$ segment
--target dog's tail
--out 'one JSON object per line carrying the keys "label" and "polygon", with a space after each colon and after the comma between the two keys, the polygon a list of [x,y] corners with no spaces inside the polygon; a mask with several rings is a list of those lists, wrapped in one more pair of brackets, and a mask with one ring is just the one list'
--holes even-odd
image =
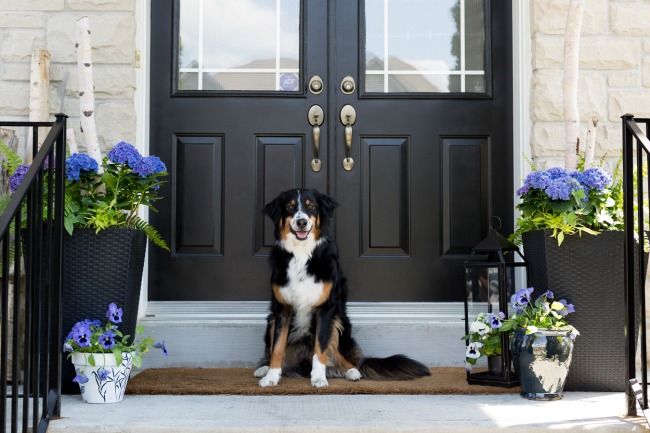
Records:
{"label": "dog's tail", "polygon": [[372,357],[363,359],[361,364],[359,370],[363,378],[370,380],[408,380],[431,375],[430,370],[423,364],[404,355],[399,354],[384,358],[378,358]]}

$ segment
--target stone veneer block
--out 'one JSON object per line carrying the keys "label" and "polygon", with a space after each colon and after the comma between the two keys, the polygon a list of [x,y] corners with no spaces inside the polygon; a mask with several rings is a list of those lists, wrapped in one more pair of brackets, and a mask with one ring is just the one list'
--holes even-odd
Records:
{"label": "stone veneer block", "polygon": [[[133,63],[135,50],[135,17],[130,14],[122,14],[98,15],[89,15],[91,33],[92,59],[94,64],[116,64]],[[55,15],[47,22],[47,48],[56,62],[69,63],[77,63],[74,35],[76,23],[79,17],[75,15]]]}
{"label": "stone veneer block", "polygon": [[[568,9],[568,0],[534,0],[532,12],[534,31],[536,31],[548,34],[563,35],[566,27],[566,20]],[[582,35],[604,34],[607,28],[607,0],[589,0],[585,2],[585,6],[581,31]]]}
{"label": "stone veneer block", "polygon": [[650,35],[650,26],[647,25],[650,21],[650,4],[647,2],[635,2],[631,3],[612,3],[610,17],[610,27],[613,32],[620,35],[633,36],[645,36]]}
{"label": "stone veneer block", "polygon": [[607,83],[609,87],[635,87],[639,86],[639,73],[635,71],[630,72],[612,72],[607,75]]}
{"label": "stone veneer block", "polygon": [[64,0],[3,0],[0,4],[0,10],[9,11],[21,11],[25,10],[38,11],[62,11],[64,8]]}
{"label": "stone veneer block", "polygon": [[44,15],[41,13],[12,13],[4,12],[0,14],[0,28],[42,28],[44,24]]}
{"label": "stone veneer block", "polygon": [[68,7],[72,10],[91,10],[114,11],[133,11],[135,8],[135,0],[67,0]]}
{"label": "stone veneer block", "polygon": [[135,143],[136,116],[134,104],[131,102],[127,103],[117,102],[104,102],[98,103],[96,100],[97,114],[96,120],[98,132],[103,152],[107,151],[120,141],[125,141],[131,143]]}
{"label": "stone veneer block", "polygon": [[[564,109],[562,83],[563,71],[557,70],[538,70],[533,73],[533,96],[531,101],[534,121],[548,121],[555,122],[564,120]],[[583,74],[582,74],[578,89],[578,106],[581,120],[586,121],[593,113],[602,118],[606,115],[603,111],[607,100],[607,94],[605,78],[598,74]]]}
{"label": "stone veneer block", "polygon": [[[580,51],[580,67],[583,71],[587,69],[601,70],[630,69],[638,67],[639,40],[626,38],[582,37]],[[564,38],[553,36],[536,36],[533,45],[533,68],[543,68],[564,69]]]}
{"label": "stone veneer block", "polygon": [[[634,115],[635,117],[644,118],[650,117],[650,91],[645,91],[632,90],[628,91],[614,92],[610,93],[608,106],[609,112],[609,120],[613,122],[620,122],[622,114],[630,113]],[[618,139],[619,147],[621,138],[619,135]]]}
{"label": "stone veneer block", "polygon": [[32,50],[43,48],[45,43],[42,30],[6,30],[2,44],[2,55],[1,57],[4,62],[31,62]]}
{"label": "stone veneer block", "polygon": [[[99,99],[114,98],[133,99],[135,87],[135,75],[134,68],[130,65],[113,65],[95,64],[93,70],[93,83],[95,87],[95,97]],[[66,95],[78,97],[79,83],[76,67],[70,73],[66,88]]]}
{"label": "stone veneer block", "polygon": [[4,115],[23,115],[27,116],[29,113],[29,85],[28,81],[22,82],[6,82],[0,81],[0,95],[3,95],[0,99],[0,112]]}

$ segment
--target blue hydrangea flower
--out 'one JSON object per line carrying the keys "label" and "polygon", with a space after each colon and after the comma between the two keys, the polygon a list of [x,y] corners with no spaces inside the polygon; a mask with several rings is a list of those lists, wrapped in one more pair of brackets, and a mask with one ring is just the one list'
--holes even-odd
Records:
{"label": "blue hydrangea flower", "polygon": [[165,344],[164,339],[162,342],[158,342],[154,344],[154,347],[160,349],[161,349],[162,353],[164,356],[168,356],[168,353]]}
{"label": "blue hydrangea flower", "polygon": [[567,175],[564,177],[558,177],[551,181],[545,190],[548,196],[553,200],[569,200],[573,192],[577,190],[581,189],[581,185],[576,179]]}
{"label": "blue hydrangea flower", "polygon": [[90,340],[92,332],[89,325],[83,322],[77,322],[74,326],[71,333],[71,338],[81,347],[88,347],[90,344]]}
{"label": "blue hydrangea flower", "polygon": [[596,168],[591,168],[579,173],[578,175],[578,179],[583,186],[588,190],[594,189],[600,191],[612,185],[613,181],[613,176],[605,170],[599,167],[594,167]]}
{"label": "blue hydrangea flower", "polygon": [[98,377],[100,381],[104,381],[108,379],[109,373],[110,373],[109,370],[104,369],[100,369],[99,371],[98,369]]}
{"label": "blue hydrangea flower", "polygon": [[116,304],[115,303],[111,303],[110,305],[109,303],[109,308],[106,314],[106,317],[113,323],[117,324],[122,322],[122,317],[123,313],[122,308],[118,308]]}
{"label": "blue hydrangea flower", "polygon": [[546,171],[546,172],[552,180],[555,180],[560,178],[564,178],[569,176],[568,172],[563,168],[559,167],[554,167],[547,170]]}
{"label": "blue hydrangea flower", "polygon": [[15,193],[22,181],[28,170],[31,165],[24,164],[20,164],[16,169],[13,174],[9,178],[9,184],[11,193]]}
{"label": "blue hydrangea flower", "polygon": [[141,159],[133,165],[133,172],[139,175],[144,178],[152,174],[166,171],[166,167],[158,157],[154,156],[150,156]]}
{"label": "blue hydrangea flower", "polygon": [[502,312],[500,312],[496,314],[493,313],[489,315],[488,322],[489,322],[492,329],[496,329],[501,328],[503,324],[503,320],[505,319],[505,314]]}
{"label": "blue hydrangea flower", "polygon": [[531,302],[531,295],[534,289],[532,288],[526,288],[520,290],[511,297],[511,302],[514,308],[516,309],[518,313],[522,311],[525,306]]}
{"label": "blue hydrangea flower", "polygon": [[524,182],[524,186],[527,193],[529,188],[535,189],[544,189],[551,183],[551,178],[549,174],[543,171],[537,171],[529,173]]}
{"label": "blue hydrangea flower", "polygon": [[122,141],[115,145],[107,155],[108,158],[111,162],[121,164],[126,164],[133,169],[135,164],[143,158],[138,151],[132,144]]}
{"label": "blue hydrangea flower", "polygon": [[74,377],[72,381],[76,383],[83,384],[87,383],[89,380],[83,373],[79,373]]}
{"label": "blue hydrangea flower", "polygon": [[99,337],[99,340],[98,340],[101,345],[103,349],[112,349],[115,345],[115,335],[112,331],[107,331]]}
{"label": "blue hydrangea flower", "polygon": [[97,161],[90,157],[89,155],[81,153],[75,153],[66,160],[66,176],[67,180],[79,180],[81,172],[93,173],[97,173],[98,165]]}

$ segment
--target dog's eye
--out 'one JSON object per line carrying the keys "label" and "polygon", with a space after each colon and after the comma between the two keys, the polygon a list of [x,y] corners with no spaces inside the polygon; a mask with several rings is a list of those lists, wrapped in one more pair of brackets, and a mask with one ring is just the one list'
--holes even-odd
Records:
{"label": "dog's eye", "polygon": [[291,211],[292,210],[296,207],[294,206],[296,205],[290,204],[287,206],[287,210]]}
{"label": "dog's eye", "polygon": [[307,209],[310,210],[316,209],[315,208],[314,204],[310,203],[307,205]]}

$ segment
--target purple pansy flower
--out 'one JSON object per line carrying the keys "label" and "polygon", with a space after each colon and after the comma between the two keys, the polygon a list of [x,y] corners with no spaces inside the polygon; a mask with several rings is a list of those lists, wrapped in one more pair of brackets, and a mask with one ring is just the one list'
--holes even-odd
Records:
{"label": "purple pansy flower", "polygon": [[106,317],[113,323],[117,324],[122,322],[122,317],[123,313],[122,308],[118,308],[116,304],[115,303],[111,303],[110,305],[109,303],[109,308],[106,314]]}

